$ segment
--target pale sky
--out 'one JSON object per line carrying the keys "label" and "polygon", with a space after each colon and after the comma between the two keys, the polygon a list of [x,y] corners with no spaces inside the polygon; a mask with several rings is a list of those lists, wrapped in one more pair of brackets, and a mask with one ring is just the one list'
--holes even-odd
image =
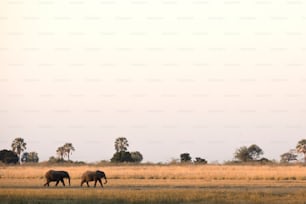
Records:
{"label": "pale sky", "polygon": [[298,141],[306,137],[306,56],[306,1],[264,0],[245,0],[241,1],[223,0],[190,1],[180,0],[134,0],[130,1],[102,0],[0,0],[0,149],[9,148],[14,138],[21,137],[28,143],[26,151],[38,151],[41,162],[56,154],[56,148],[69,141],[77,148],[70,159],[91,162],[110,159],[115,151],[114,142],[117,137],[126,137],[130,144],[129,151],[141,151],[145,161],[158,162],[167,162],[185,152],[190,153],[193,158],[198,157],[220,162],[233,159],[233,154],[238,147],[255,143],[263,149],[267,158],[279,160],[279,155],[295,147]]}

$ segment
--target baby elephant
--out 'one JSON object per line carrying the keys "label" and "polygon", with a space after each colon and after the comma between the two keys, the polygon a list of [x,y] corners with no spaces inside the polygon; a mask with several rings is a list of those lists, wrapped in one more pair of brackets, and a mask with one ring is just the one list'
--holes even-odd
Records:
{"label": "baby elephant", "polygon": [[47,181],[44,185],[45,186],[49,186],[50,181],[51,182],[55,182],[56,180],[56,185],[55,185],[56,187],[61,180],[62,185],[65,186],[64,179],[65,178],[67,178],[69,182],[69,187],[70,185],[70,177],[68,173],[69,172],[63,171],[48,170],[50,171],[46,172],[45,177]]}
{"label": "baby elephant", "polygon": [[89,186],[88,182],[90,181],[94,181],[95,183],[94,182],[94,187],[96,187],[96,184],[98,180],[100,184],[103,189],[103,183],[102,185],[101,179],[103,178],[105,179],[105,183],[104,184],[108,183],[107,182],[107,179],[105,173],[102,171],[96,170],[98,171],[88,171],[84,172],[81,178],[81,188],[84,182],[85,183],[86,182],[88,188]]}

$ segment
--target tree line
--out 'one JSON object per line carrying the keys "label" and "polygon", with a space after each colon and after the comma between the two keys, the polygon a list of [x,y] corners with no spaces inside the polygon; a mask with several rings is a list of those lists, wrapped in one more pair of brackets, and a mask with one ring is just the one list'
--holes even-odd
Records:
{"label": "tree line", "polygon": [[[18,137],[13,140],[11,146],[11,150],[4,149],[0,151],[0,161],[7,164],[12,163],[26,163],[30,162],[35,163],[39,162],[38,153],[34,151],[26,152],[27,144],[23,138]],[[128,151],[129,144],[127,138],[123,137],[119,137],[114,141],[115,152],[109,162],[118,163],[125,162],[136,163],[140,163],[143,159],[143,155],[138,151]],[[247,162],[269,162],[268,158],[260,157],[265,153],[257,144],[251,144],[253,145],[239,147],[234,153],[234,162],[246,163]],[[280,155],[280,163],[289,163],[298,160],[298,154],[304,154],[304,161],[306,164],[306,139],[301,139],[297,144],[295,148],[288,151]],[[66,143],[56,149],[56,156],[51,156],[48,162],[54,163],[65,162],[73,162],[70,160],[70,156],[75,149],[72,143]],[[195,157],[195,160],[193,160],[189,153],[184,153],[180,154],[180,162],[185,163],[206,164],[207,160],[203,158],[199,157]]]}
{"label": "tree line", "polygon": [[[15,138],[11,145],[11,150],[4,149],[0,151],[0,161],[7,164],[14,163],[26,163],[30,162],[34,163],[38,163],[39,161],[38,153],[34,151],[28,152],[24,152],[27,148],[27,144],[23,138]],[[125,137],[120,137],[115,140],[114,146],[116,151],[113,156],[110,160],[112,162],[129,162],[140,163],[143,159],[142,154],[138,151],[133,151],[131,152],[127,150],[129,146],[128,141]],[[71,162],[70,157],[75,149],[72,143],[65,143],[64,145],[60,146],[56,149],[56,156],[51,156],[48,161],[48,162],[52,163]]]}

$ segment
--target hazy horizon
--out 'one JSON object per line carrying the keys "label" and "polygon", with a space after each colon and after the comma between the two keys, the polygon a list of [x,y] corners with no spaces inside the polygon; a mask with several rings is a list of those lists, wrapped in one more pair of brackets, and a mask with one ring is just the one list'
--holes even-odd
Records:
{"label": "hazy horizon", "polygon": [[185,152],[190,153],[193,158],[202,157],[210,162],[232,160],[233,154],[238,147],[256,144],[262,148],[266,158],[279,160],[281,154],[295,147],[298,141],[306,138],[306,91],[305,55],[306,51],[306,2],[298,1],[187,1],[108,1],[49,1],[3,0],[0,5],[0,149],[9,149],[14,138],[23,137],[27,143],[27,151],[37,151],[41,162],[56,154],[56,148],[70,141],[76,149],[70,159],[91,162],[110,159],[115,151],[114,142],[117,137],[127,137],[130,151],[140,151],[144,157],[144,162],[167,162]]}

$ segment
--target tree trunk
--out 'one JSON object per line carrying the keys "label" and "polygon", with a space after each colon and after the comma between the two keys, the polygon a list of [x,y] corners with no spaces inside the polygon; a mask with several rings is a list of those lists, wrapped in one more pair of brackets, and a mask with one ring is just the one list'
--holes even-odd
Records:
{"label": "tree trunk", "polygon": [[19,163],[21,166],[22,163],[20,154],[18,154]]}

